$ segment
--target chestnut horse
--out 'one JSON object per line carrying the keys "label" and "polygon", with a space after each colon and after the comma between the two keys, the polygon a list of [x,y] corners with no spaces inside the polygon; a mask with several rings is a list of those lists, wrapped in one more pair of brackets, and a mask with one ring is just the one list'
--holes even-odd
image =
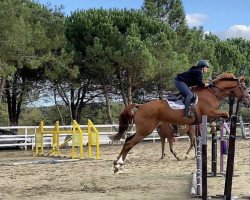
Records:
{"label": "chestnut horse", "polygon": [[[193,116],[189,119],[183,118],[184,113],[183,109],[172,109],[169,105],[167,101],[163,100],[156,100],[148,102],[144,104],[130,104],[123,109],[125,110],[121,113],[119,121],[119,129],[118,133],[110,137],[113,140],[120,140],[125,133],[128,127],[134,123],[136,127],[136,133],[131,136],[127,137],[120,153],[117,158],[114,162],[114,172],[117,172],[123,163],[129,151],[137,144],[143,139],[147,136],[152,133],[156,126],[162,122],[170,124],[185,125],[192,125],[196,122],[201,123],[202,115],[207,115],[208,119],[220,117],[225,118],[229,118],[228,112],[219,110],[219,105],[226,97],[231,96],[235,97],[239,99],[247,98],[249,99],[248,91],[244,81],[246,79],[242,77],[237,78],[235,75],[228,73],[224,73],[217,78],[213,80],[214,86],[203,88],[197,87],[193,87],[192,90],[198,97],[198,103],[194,106],[196,113],[197,119]],[[131,109],[137,108],[136,113]]]}
{"label": "chestnut horse", "polygon": [[[165,139],[167,138],[169,145],[170,152],[174,155],[175,158],[179,161],[181,160],[173,149],[174,134],[174,130],[171,124],[164,123],[160,123],[156,128],[161,140],[161,148],[162,150],[161,159],[163,159],[165,155],[164,150],[165,152]],[[195,144],[195,125],[190,125],[192,126],[186,126],[180,127],[179,126],[178,131],[181,137],[182,136],[186,134],[188,135],[190,141],[190,145],[188,150],[186,153],[185,160],[187,157],[187,156]]]}

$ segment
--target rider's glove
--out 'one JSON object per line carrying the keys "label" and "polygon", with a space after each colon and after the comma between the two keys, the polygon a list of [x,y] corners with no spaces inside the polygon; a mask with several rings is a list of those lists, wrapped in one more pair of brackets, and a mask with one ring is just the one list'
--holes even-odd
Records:
{"label": "rider's glove", "polygon": [[214,82],[210,82],[208,85],[208,87],[214,87],[215,86]]}

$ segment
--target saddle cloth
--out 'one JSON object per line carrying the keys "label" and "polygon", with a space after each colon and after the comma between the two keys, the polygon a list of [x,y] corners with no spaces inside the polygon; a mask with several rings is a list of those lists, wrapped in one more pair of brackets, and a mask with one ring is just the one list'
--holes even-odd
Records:
{"label": "saddle cloth", "polygon": [[[179,96],[180,97],[173,98],[173,96],[169,96],[169,98],[167,95],[166,100],[167,102],[172,109],[184,109],[185,107],[184,103],[184,99],[183,98]],[[195,93],[194,95],[195,97],[190,106],[195,106],[197,103],[198,101],[198,97]]]}

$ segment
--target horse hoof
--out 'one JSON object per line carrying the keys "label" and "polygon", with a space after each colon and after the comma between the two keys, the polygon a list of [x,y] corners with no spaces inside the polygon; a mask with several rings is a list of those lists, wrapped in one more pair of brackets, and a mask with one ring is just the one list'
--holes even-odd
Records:
{"label": "horse hoof", "polygon": [[117,160],[114,160],[113,163],[113,165],[117,165]]}
{"label": "horse hoof", "polygon": [[114,169],[114,173],[117,173],[119,169],[115,164]]}

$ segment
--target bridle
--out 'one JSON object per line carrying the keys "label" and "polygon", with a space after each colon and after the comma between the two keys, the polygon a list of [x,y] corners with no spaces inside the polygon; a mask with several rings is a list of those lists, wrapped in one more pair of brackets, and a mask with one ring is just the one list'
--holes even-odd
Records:
{"label": "bridle", "polygon": [[224,90],[219,87],[215,85],[212,86],[209,86],[208,88],[215,96],[218,100],[222,101],[225,96],[227,96],[226,94],[224,97],[224,94],[222,98],[215,89],[218,89],[224,93],[225,90]]}
{"label": "bridle", "polygon": [[[213,83],[213,85],[209,86],[208,89],[215,95],[218,100],[223,101],[226,96],[230,96],[230,95],[236,86],[231,89],[227,90],[221,88],[217,86],[215,86],[217,85]],[[244,94],[244,90],[242,86],[241,85],[243,84],[241,83],[240,83],[239,79],[235,79],[233,80],[237,80],[238,84],[237,86],[239,85],[240,87],[239,87],[242,93]],[[223,92],[222,93],[222,94],[218,92],[219,91]]]}

